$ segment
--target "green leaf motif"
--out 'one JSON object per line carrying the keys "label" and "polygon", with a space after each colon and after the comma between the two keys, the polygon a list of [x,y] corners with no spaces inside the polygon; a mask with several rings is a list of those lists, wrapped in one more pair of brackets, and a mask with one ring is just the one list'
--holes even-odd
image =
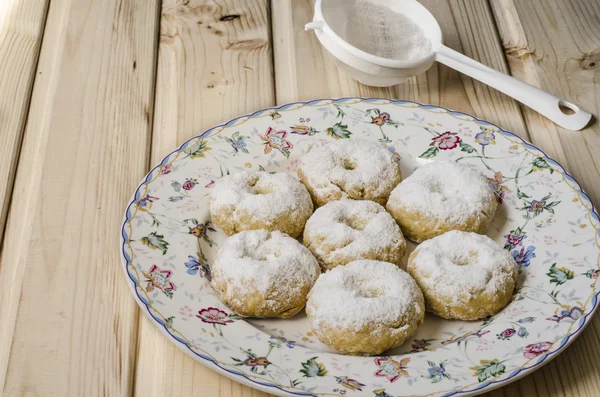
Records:
{"label": "green leaf motif", "polygon": [[470,145],[466,143],[465,143],[461,140],[459,144],[459,146],[462,152],[471,153],[477,152],[475,151],[477,150]]}
{"label": "green leaf motif", "polygon": [[187,157],[195,158],[204,157],[204,152],[205,152],[212,149],[206,145],[206,141],[203,139],[199,139],[196,143],[189,148],[183,151],[187,155]]}
{"label": "green leaf motif", "polygon": [[555,263],[551,265],[551,266],[547,274],[550,278],[550,282],[556,284],[557,286],[565,283],[569,280],[573,279],[574,275],[574,272],[564,267],[557,268]]}
{"label": "green leaf motif", "polygon": [[517,197],[520,199],[526,198],[530,198],[532,197],[524,193],[519,189],[517,191]]}
{"label": "green leaf motif", "polygon": [[439,152],[439,148],[436,146],[432,146],[419,156],[419,158],[427,159],[435,157]]}
{"label": "green leaf motif", "polygon": [[479,361],[482,365],[475,367],[470,368],[475,370],[475,375],[478,376],[478,381],[483,382],[488,379],[496,377],[504,373],[506,369],[505,365],[495,360],[490,361],[484,360]]}
{"label": "green leaf motif", "polygon": [[148,236],[142,237],[140,241],[145,245],[152,249],[156,249],[161,250],[163,255],[165,255],[168,249],[169,243],[165,240],[163,235],[158,234],[155,232],[151,232]]}
{"label": "green leaf motif", "polygon": [[325,376],[328,372],[324,366],[324,365],[316,361],[317,357],[312,357],[306,361],[301,363],[302,367],[299,372],[301,372],[304,376],[308,378],[315,377],[320,377]]}
{"label": "green leaf motif", "polygon": [[542,157],[537,157],[531,163],[534,168],[532,168],[532,171],[535,171],[536,169],[541,170],[548,170],[551,174],[555,171],[554,170],[548,163],[546,159]]}
{"label": "green leaf motif", "polygon": [[388,137],[384,135],[384,137],[383,138],[379,138],[378,141],[384,144],[388,144],[392,143],[392,140]]}
{"label": "green leaf motif", "polygon": [[544,206],[544,209],[553,214],[555,213],[554,210],[553,206],[554,207],[559,204],[560,204],[561,201],[556,201],[549,203]]}
{"label": "green leaf motif", "polygon": [[348,126],[339,122],[330,127],[326,131],[327,134],[335,139],[347,139],[351,137],[352,133],[352,132],[348,130]]}

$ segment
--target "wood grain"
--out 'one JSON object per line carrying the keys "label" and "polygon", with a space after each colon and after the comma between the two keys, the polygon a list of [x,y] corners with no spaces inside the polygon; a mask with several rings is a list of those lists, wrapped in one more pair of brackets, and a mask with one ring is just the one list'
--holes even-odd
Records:
{"label": "wood grain", "polygon": [[[443,66],[435,64],[427,73],[413,78],[398,86],[389,88],[375,88],[361,85],[335,66],[330,56],[321,46],[313,33],[304,31],[304,24],[312,19],[313,0],[272,0],[274,50],[277,102],[282,103],[308,99],[350,96],[398,98],[443,106],[471,114],[502,126],[526,138],[527,132],[520,110],[515,101],[484,85]],[[501,71],[508,71],[500,42],[494,27],[494,19],[487,3],[480,0],[455,0],[451,1],[423,0],[422,4],[429,8],[440,24],[445,38],[445,44]]]}
{"label": "wood grain", "polygon": [[[517,77],[572,102],[597,115],[600,108],[600,5],[594,1],[581,0],[523,1],[501,0],[492,2],[494,12],[512,74]],[[600,158],[597,154],[600,149],[600,126],[596,120],[587,129],[577,132],[565,130],[525,107],[523,111],[532,134],[532,140],[551,156],[555,158],[578,178],[595,203],[600,199],[600,186],[597,182],[600,171]]]}
{"label": "wood grain", "polygon": [[[395,97],[452,108],[488,120],[529,139],[529,129],[524,120],[520,106],[513,100],[482,84],[440,65],[435,66],[425,74],[412,79],[394,88],[377,89],[361,86],[336,68],[320,46],[314,34],[307,35],[302,32],[303,24],[312,17],[312,1],[272,1],[277,98],[278,104],[300,99],[331,96],[368,96]],[[487,2],[476,0],[431,1],[420,1],[430,9],[439,22],[444,33],[445,44],[485,64],[503,72],[509,72],[502,45],[495,28],[494,16]],[[541,396],[566,390],[561,384],[557,386],[545,379],[530,375],[517,382],[484,395],[489,397],[512,396],[530,397]],[[569,387],[570,395],[580,396]],[[574,374],[562,375],[568,377]]]}
{"label": "wood grain", "polygon": [[[273,105],[274,95],[269,5],[267,0],[226,1],[196,0],[185,1],[165,0],[162,7],[152,152],[152,164],[157,163],[167,154],[186,140],[217,124],[239,115]],[[185,354],[166,338],[144,317],[140,323],[134,396],[235,396],[258,397],[265,394],[234,382],[214,372]]]}
{"label": "wood grain", "polygon": [[[572,102],[593,113],[597,116],[600,110],[600,86],[598,82],[600,75],[600,5],[597,1],[575,0],[517,0],[496,0],[491,3],[511,73],[516,77]],[[600,319],[596,316],[578,339],[562,355],[518,384],[529,384],[530,388],[520,396],[564,396],[593,397],[600,393],[600,369],[597,363],[600,356]],[[532,142],[558,161],[579,181],[597,206],[600,198],[600,155],[600,127],[597,120],[582,131],[576,132],[564,130],[526,107],[522,107]]]}
{"label": "wood grain", "polygon": [[2,244],[2,239],[17,162],[32,88],[49,0],[33,0],[29,1],[13,0],[3,0],[0,4],[0,61],[0,112],[0,169],[0,248]]}
{"label": "wood grain", "polygon": [[158,25],[158,1],[106,0],[53,0],[50,6],[15,184],[0,261],[0,384],[5,395],[93,396],[97,395],[126,396],[131,394],[137,323],[137,309],[124,280],[117,247],[124,204],[147,168],[149,148]]}
{"label": "wood grain", "polygon": [[[302,28],[312,17],[312,0],[162,0],[119,0],[0,0],[0,195],[0,395],[111,396],[155,396],[262,397],[268,396],[217,374],[186,355],[163,336],[138,310],[123,280],[117,245],[123,207],[145,170],[185,140],[229,118],[278,103],[329,97],[352,96],[401,98],[448,107],[486,119],[529,139],[572,172],[597,204],[600,197],[600,127],[597,122],[581,132],[566,131],[500,93],[440,65],[394,88],[374,88],[360,85],[335,66],[314,35]],[[486,64],[578,104],[597,115],[600,109],[600,4],[594,0],[421,0],[439,20],[447,45]],[[597,397],[600,393],[600,320],[597,316],[583,333],[558,359],[523,379],[483,395],[489,397]]]}

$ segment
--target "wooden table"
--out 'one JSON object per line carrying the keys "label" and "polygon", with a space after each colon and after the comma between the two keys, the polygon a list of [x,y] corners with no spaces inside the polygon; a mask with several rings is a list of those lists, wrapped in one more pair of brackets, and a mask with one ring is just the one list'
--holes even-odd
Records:
{"label": "wooden table", "polygon": [[[7,396],[266,396],[214,373],[176,348],[141,314],[124,281],[118,249],[119,228],[127,199],[148,168],[185,140],[218,123],[253,110],[297,100],[346,96],[402,98],[452,108],[491,121],[533,142],[574,174],[594,201],[600,204],[600,127],[597,122],[581,132],[566,131],[497,92],[440,65],[398,87],[383,89],[361,86],[339,70],[327,58],[313,34],[305,33],[302,26],[312,17],[311,0],[175,0],[85,0],[1,0],[0,5],[0,389]],[[569,100],[594,113],[600,114],[600,1],[591,0],[421,0],[439,20],[448,45],[484,63]],[[564,354],[532,375],[486,395],[491,396],[522,396],[596,397],[600,395],[600,315]]]}

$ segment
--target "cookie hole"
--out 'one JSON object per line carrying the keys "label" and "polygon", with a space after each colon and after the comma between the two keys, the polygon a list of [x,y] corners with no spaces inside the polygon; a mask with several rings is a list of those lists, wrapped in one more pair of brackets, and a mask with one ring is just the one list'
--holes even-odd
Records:
{"label": "cookie hole", "polygon": [[356,291],[358,297],[367,298],[373,298],[378,297],[383,295],[381,291],[373,288],[361,288]]}
{"label": "cookie hole", "polygon": [[260,178],[256,177],[248,181],[249,190],[250,194],[258,195],[262,195],[271,193],[273,189],[269,186],[257,186],[259,179]]}
{"label": "cookie hole", "polygon": [[269,187],[255,187],[255,188],[251,190],[251,193],[255,195],[263,195],[267,194],[272,193],[272,189]]}
{"label": "cookie hole", "polygon": [[442,201],[445,201],[446,199],[444,190],[441,184],[434,181],[431,181],[429,187],[430,192],[434,194],[438,194],[442,196]]}
{"label": "cookie hole", "polygon": [[356,165],[357,166],[355,162],[349,159],[344,159],[342,165],[345,170],[352,170],[356,169]]}
{"label": "cookie hole", "polygon": [[346,225],[355,230],[359,230],[360,231],[364,230],[366,223],[361,219],[354,217],[352,218],[346,218],[342,220]]}
{"label": "cookie hole", "polygon": [[473,251],[469,251],[466,255],[463,255],[454,259],[454,264],[458,266],[468,266],[472,264],[477,261],[478,257],[477,253]]}
{"label": "cookie hole", "polygon": [[270,261],[280,257],[281,255],[282,254],[278,251],[273,252],[265,253],[264,253],[257,258],[257,260],[262,261]]}

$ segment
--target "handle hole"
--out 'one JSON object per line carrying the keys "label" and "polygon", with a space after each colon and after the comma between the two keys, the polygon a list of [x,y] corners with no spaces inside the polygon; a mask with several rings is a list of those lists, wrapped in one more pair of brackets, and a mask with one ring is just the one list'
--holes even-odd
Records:
{"label": "handle hole", "polygon": [[572,115],[576,113],[580,110],[577,106],[571,103],[564,101],[561,100],[558,104],[560,110],[563,114],[568,115]]}

